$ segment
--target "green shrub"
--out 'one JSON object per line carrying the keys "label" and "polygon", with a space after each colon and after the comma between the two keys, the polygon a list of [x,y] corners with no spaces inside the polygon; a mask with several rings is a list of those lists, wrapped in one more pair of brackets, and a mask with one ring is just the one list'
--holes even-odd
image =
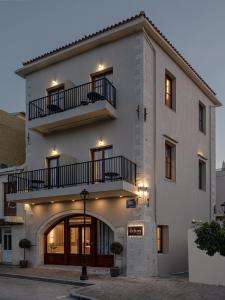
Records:
{"label": "green shrub", "polygon": [[25,253],[26,255],[26,249],[30,249],[32,246],[32,245],[31,241],[25,238],[19,241],[19,247],[23,249],[24,249],[24,261],[26,257]]}
{"label": "green shrub", "polygon": [[197,236],[197,238],[194,243],[196,243],[198,248],[205,251],[207,255],[212,256],[216,253],[218,253],[223,256],[225,256],[225,223],[222,225],[214,221],[213,221],[209,223],[207,222],[200,225],[194,230]]}
{"label": "green shrub", "polygon": [[114,263],[116,266],[116,255],[120,255],[122,253],[123,249],[123,245],[121,243],[117,242],[113,242],[110,247],[110,250],[114,255],[115,260]]}

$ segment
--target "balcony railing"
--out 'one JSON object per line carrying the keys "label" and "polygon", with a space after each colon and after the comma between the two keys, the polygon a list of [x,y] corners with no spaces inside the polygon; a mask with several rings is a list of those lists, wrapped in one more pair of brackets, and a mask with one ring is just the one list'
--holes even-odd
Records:
{"label": "balcony railing", "polygon": [[84,184],[90,184],[99,183],[122,180],[126,181],[134,185],[136,184],[136,164],[122,156],[115,157],[98,160],[83,162],[67,165],[52,168],[48,168],[17,173],[8,175],[8,180],[9,186],[8,193],[19,193],[28,192],[46,189],[59,188]]}
{"label": "balcony railing", "polygon": [[97,80],[80,85],[66,90],[62,90],[54,94],[43,97],[29,102],[29,120],[43,117],[54,114],[81,106],[87,105],[90,103],[94,103],[98,101],[106,100],[114,107],[116,107],[116,90],[112,83],[106,78],[102,78]]}

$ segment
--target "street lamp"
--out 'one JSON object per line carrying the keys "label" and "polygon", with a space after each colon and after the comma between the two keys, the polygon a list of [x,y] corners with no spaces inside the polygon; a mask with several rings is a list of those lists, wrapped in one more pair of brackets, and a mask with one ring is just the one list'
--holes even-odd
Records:
{"label": "street lamp", "polygon": [[[86,251],[86,198],[87,200],[89,196],[89,192],[85,189],[80,193],[80,196],[84,203],[83,206],[84,224],[84,236],[83,234],[84,240],[82,244],[82,256],[83,254],[82,261],[82,272],[80,276],[80,280],[88,280],[87,271]],[[83,246],[84,244],[84,248]]]}
{"label": "street lamp", "polygon": [[223,212],[225,215],[225,202],[220,205]]}

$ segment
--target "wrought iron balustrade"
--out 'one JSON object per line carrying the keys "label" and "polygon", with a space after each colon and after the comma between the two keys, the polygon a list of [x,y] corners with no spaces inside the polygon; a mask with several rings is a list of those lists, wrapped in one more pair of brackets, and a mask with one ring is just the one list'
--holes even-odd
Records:
{"label": "wrought iron balustrade", "polygon": [[66,90],[61,90],[55,93],[29,102],[29,120],[39,118],[58,113],[75,108],[80,106],[84,106],[95,102],[104,100],[109,102],[113,107],[116,107],[116,90],[112,83],[106,78],[102,78],[97,80],[80,85]]}
{"label": "wrought iron balustrade", "polygon": [[8,180],[9,186],[8,193],[19,193],[28,192],[46,189],[59,188],[84,184],[91,184],[122,180],[126,181],[134,185],[136,184],[136,164],[122,156],[108,158],[99,160],[83,162],[55,167],[35,170],[11,174],[8,175]]}

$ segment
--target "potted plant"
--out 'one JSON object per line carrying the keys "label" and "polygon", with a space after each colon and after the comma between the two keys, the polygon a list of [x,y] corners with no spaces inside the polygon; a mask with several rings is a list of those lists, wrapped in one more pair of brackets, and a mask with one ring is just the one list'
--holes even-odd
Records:
{"label": "potted plant", "polygon": [[110,268],[110,271],[111,277],[116,277],[120,275],[120,269],[117,265],[116,267],[116,256],[121,254],[123,250],[123,247],[121,243],[117,242],[113,242],[111,245],[110,249],[111,251],[114,255],[114,266]]}
{"label": "potted plant", "polygon": [[19,246],[20,248],[24,249],[24,256],[23,260],[20,260],[20,267],[22,268],[26,268],[28,265],[28,261],[26,259],[26,249],[30,249],[32,246],[31,242],[27,239],[22,239],[21,241],[20,239]]}

